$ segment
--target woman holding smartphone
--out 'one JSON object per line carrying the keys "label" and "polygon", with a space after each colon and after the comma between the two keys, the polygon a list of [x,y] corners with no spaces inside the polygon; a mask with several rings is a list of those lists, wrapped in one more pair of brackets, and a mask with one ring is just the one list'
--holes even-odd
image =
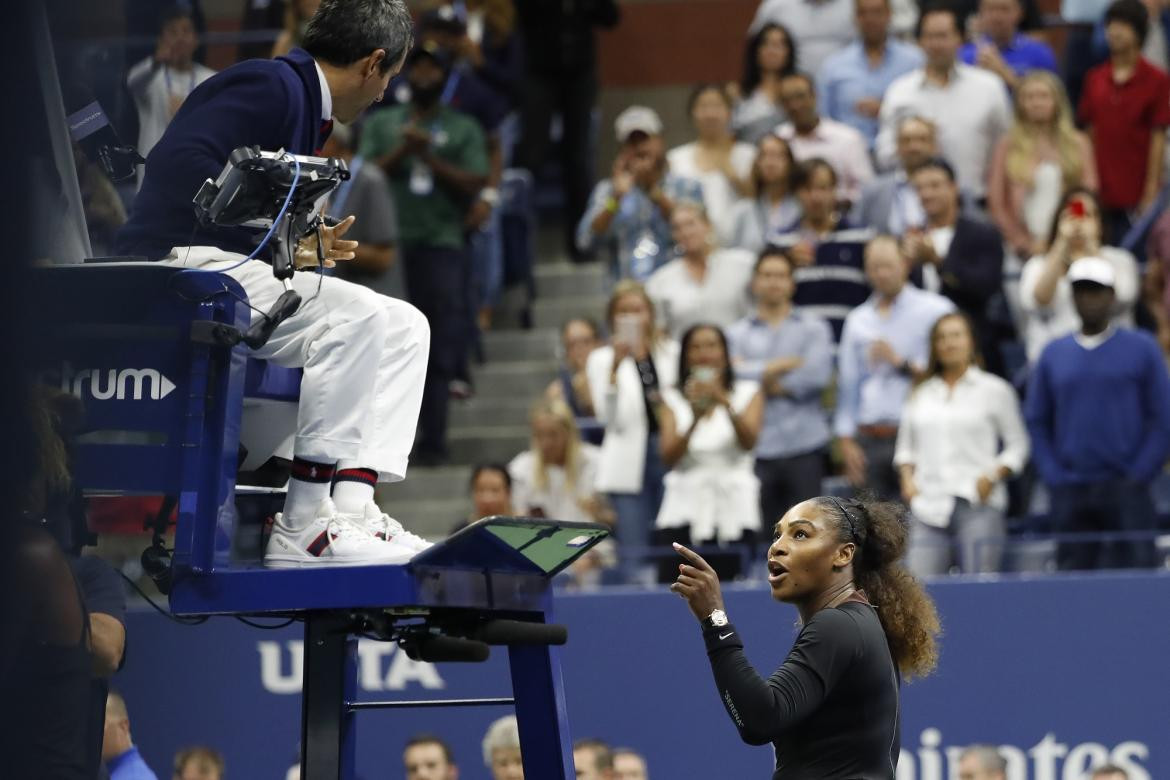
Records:
{"label": "woman holding smartphone", "polygon": [[612,337],[611,344],[594,350],[587,360],[586,371],[597,418],[606,427],[597,469],[596,490],[607,493],[616,514],[620,562],[626,580],[637,580],[641,573],[652,522],[662,501],[664,468],[659,452],[660,424],[658,414],[664,391],[677,383],[678,344],[657,332],[654,305],[642,285],[629,279],[617,284],[608,302],[606,320]]}
{"label": "woman holding smartphone", "polygon": [[[682,543],[753,544],[760,529],[759,481],[754,471],[753,451],[763,422],[764,400],[758,382],[734,379],[726,337],[716,325],[700,324],[692,327],[683,335],[679,368],[680,388],[664,391],[660,418],[662,460],[671,469],[665,478],[664,498],[656,522],[658,544]],[[733,578],[741,573],[741,556],[738,551],[712,558],[713,565],[722,576]],[[664,558],[659,581],[670,582],[675,575],[674,560]]]}
{"label": "woman holding smartphone", "polygon": [[1022,269],[1019,287],[1020,305],[1023,313],[1025,344],[1029,364],[1034,363],[1048,342],[1077,331],[1081,324],[1073,305],[1071,285],[1066,277],[1069,268],[1075,260],[1085,257],[1100,257],[1113,265],[1116,281],[1116,306],[1113,322],[1129,327],[1134,326],[1133,309],[1140,290],[1137,262],[1131,253],[1121,248],[1102,245],[1103,225],[1100,205],[1094,193],[1084,188],[1072,188],[1064,196],[1054,219],[1047,253],[1030,257]]}

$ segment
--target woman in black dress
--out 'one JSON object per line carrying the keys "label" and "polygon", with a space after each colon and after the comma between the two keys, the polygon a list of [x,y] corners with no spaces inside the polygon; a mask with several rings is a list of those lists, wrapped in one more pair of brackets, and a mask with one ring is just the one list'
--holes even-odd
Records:
{"label": "woman in black dress", "polygon": [[725,614],[718,577],[703,558],[680,544],[674,547],[685,560],[671,589],[685,599],[701,624],[719,695],[746,744],[774,744],[776,759],[775,780],[893,780],[899,753],[899,679],[929,674],[936,662],[939,622],[931,599],[901,564],[908,534],[904,508],[897,504],[818,497],[794,506],[776,524],[767,559],[772,598],[797,606],[803,626],[785,662],[765,680],[747,662],[740,636]]}

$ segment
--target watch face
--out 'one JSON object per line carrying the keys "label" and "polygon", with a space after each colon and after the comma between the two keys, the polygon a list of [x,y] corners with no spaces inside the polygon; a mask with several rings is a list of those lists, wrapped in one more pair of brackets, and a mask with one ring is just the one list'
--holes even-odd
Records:
{"label": "watch face", "polygon": [[710,615],[709,619],[712,625],[718,627],[724,626],[728,624],[728,621],[725,612],[721,610],[716,610]]}

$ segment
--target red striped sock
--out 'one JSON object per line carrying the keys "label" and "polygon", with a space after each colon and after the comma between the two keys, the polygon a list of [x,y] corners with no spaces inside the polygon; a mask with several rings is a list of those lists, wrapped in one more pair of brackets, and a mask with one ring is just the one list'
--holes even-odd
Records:
{"label": "red striped sock", "polygon": [[353,514],[363,512],[365,505],[374,500],[374,492],[378,477],[377,470],[361,467],[346,467],[337,469],[333,488],[332,496],[339,512]]}
{"label": "red striped sock", "polygon": [[284,507],[283,522],[294,529],[308,524],[315,516],[322,501],[329,497],[330,486],[336,470],[335,464],[316,462],[294,456],[288,492]]}

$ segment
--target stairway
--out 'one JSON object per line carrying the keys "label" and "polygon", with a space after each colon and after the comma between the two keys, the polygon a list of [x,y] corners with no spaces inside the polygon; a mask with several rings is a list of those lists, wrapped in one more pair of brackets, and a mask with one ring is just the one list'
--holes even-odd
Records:
{"label": "stairway", "polygon": [[[405,482],[379,487],[379,504],[411,530],[432,539],[443,537],[471,511],[468,486],[472,465],[485,462],[505,464],[529,445],[528,410],[556,375],[560,324],[574,316],[588,316],[599,322],[604,318],[606,279],[602,263],[570,264],[554,252],[540,252],[540,256],[558,259],[536,265],[537,299],[533,308],[533,329],[523,331],[519,326],[517,291],[506,293],[495,318],[495,328],[484,335],[485,364],[473,367],[475,397],[465,401],[451,400],[448,443],[453,462],[446,466],[431,468],[411,466]],[[554,245],[559,235],[544,235],[538,243]]]}

